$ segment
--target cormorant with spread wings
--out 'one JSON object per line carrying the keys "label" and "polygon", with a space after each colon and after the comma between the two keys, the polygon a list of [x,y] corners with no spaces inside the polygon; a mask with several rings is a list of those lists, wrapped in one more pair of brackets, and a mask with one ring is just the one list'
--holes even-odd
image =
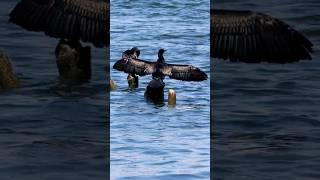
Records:
{"label": "cormorant with spread wings", "polygon": [[[155,62],[151,62],[135,58],[139,56],[140,52],[139,50],[133,48],[133,49],[125,51],[121,60],[117,61],[114,65],[113,68],[120,71],[131,74],[136,74],[140,76],[151,75],[155,79],[159,79],[163,80],[167,76],[174,79],[186,81],[202,81],[207,79],[206,73],[195,67],[191,65],[166,64],[165,59],[164,59],[163,55],[165,51],[164,49],[160,49],[158,53],[158,60]],[[134,55],[138,52],[138,56]]]}
{"label": "cormorant with spread wings", "polygon": [[247,11],[224,10],[216,9],[211,9],[211,53],[211,57],[224,59],[228,59],[232,61],[239,61],[251,63],[261,62],[282,63],[292,62],[307,59],[311,60],[312,44],[303,34],[295,30],[287,24],[277,19],[262,13]]}
{"label": "cormorant with spread wings", "polygon": [[50,36],[53,37],[75,41],[91,42],[93,44],[97,47],[105,47],[109,45],[109,0],[21,0],[16,6],[10,14],[10,21],[30,31],[41,31]]}
{"label": "cormorant with spread wings", "polygon": [[51,37],[59,38],[61,39],[55,50],[56,61],[61,79],[68,80],[65,82],[73,82],[79,79],[87,80],[91,78],[91,50],[89,46],[83,47],[80,43],[80,41],[91,43],[96,47],[103,48],[109,46],[109,41],[110,37],[109,32],[109,0],[21,0],[11,12],[9,21],[14,23],[28,30],[42,32]]}

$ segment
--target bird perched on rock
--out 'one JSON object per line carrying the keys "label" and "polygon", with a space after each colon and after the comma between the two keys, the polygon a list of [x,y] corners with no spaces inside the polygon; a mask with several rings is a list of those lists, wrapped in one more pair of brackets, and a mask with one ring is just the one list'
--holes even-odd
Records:
{"label": "bird perched on rock", "polygon": [[[140,55],[140,51],[137,47],[133,47],[132,49],[127,50],[122,53],[122,58],[125,59],[129,60],[130,59],[138,59],[139,55]],[[139,79],[138,76],[133,73],[128,73],[127,79],[129,88],[132,89],[137,88],[139,83]]]}
{"label": "bird perched on rock", "polygon": [[109,1],[105,0],[21,0],[11,12],[9,21],[14,23],[30,31],[42,31],[47,35],[52,37],[70,40],[71,41],[77,41],[90,42],[97,47],[105,47],[109,45]]}
{"label": "bird perched on rock", "polygon": [[57,65],[59,69],[60,77],[69,82],[80,79],[85,80],[89,80],[91,76],[91,51],[89,46],[82,48],[80,41],[91,43],[96,47],[103,48],[109,46],[109,41],[110,37],[109,32],[109,0],[21,0],[11,12],[9,21],[14,23],[30,31],[44,32],[48,36],[61,39],[56,48]]}

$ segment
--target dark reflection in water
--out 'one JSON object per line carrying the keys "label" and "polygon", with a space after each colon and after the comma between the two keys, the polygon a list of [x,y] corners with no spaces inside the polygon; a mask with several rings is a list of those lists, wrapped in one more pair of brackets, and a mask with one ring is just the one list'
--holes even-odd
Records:
{"label": "dark reflection in water", "polygon": [[[146,102],[144,96],[145,89],[152,77],[146,76],[139,79],[139,88],[133,91],[127,89],[127,74],[113,70],[111,70],[111,77],[117,84],[119,88],[111,93],[111,179],[197,179],[209,179],[209,80],[201,82],[186,82],[173,80],[168,78],[164,80],[166,84],[164,91],[164,104],[157,104]],[[121,58],[122,51],[138,46],[141,50],[140,58],[155,61],[159,48],[167,49],[165,56],[167,63],[186,64],[192,64],[202,69],[209,74],[209,1],[204,0],[196,1],[182,1],[176,0],[170,1],[111,1],[111,66]],[[175,108],[169,107],[167,103],[168,91],[171,87],[177,92],[177,104]]]}
{"label": "dark reflection in water", "polygon": [[320,1],[310,0],[303,1],[297,0],[284,0],[280,1],[272,0],[255,1],[251,0],[240,1],[232,0],[225,1],[215,0],[214,4],[215,8],[236,9],[247,9],[259,11],[278,17],[304,33],[314,44],[313,60],[309,61],[283,65],[230,63],[215,59],[212,71],[214,77],[212,82],[213,92],[212,96],[214,125],[213,130],[213,164],[212,171],[214,179],[320,179],[319,157],[320,139],[320,115],[319,111],[320,99],[319,69],[320,61],[319,49],[320,39],[320,15],[319,11]]}
{"label": "dark reflection in water", "polygon": [[2,0],[0,4],[0,47],[11,57],[14,68],[22,82],[22,86],[16,90],[0,92],[0,179],[28,179],[32,180],[55,179],[107,179],[107,155],[106,151],[107,143],[106,96],[106,82],[103,67],[106,63],[106,50],[92,48],[93,64],[93,77],[90,82],[82,85],[68,86],[59,84],[57,76],[58,72],[55,62],[54,50],[59,40],[47,37],[42,33],[29,32],[13,24],[8,23],[8,14],[18,1]]}

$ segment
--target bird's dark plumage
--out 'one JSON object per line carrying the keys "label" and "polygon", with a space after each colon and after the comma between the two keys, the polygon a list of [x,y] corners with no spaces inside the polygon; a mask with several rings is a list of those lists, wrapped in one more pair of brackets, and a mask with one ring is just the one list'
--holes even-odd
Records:
{"label": "bird's dark plumage", "polygon": [[84,42],[91,42],[97,47],[103,47],[109,45],[109,1],[105,0],[21,0],[16,6],[10,14],[10,21],[28,30],[35,31],[41,31],[50,36],[64,39],[75,40],[81,40]]}
{"label": "bird's dark plumage", "polygon": [[131,58],[123,58],[115,63],[113,67],[114,69],[125,72],[125,73],[136,74],[140,76],[151,75],[152,73],[153,77],[160,78],[164,79],[164,76],[168,76],[171,78],[179,80],[188,81],[202,81],[207,79],[207,74],[200,70],[200,69],[190,65],[167,64],[164,59],[163,56],[164,50],[160,49],[158,54],[158,58],[157,62],[151,62],[139,59]]}
{"label": "bird's dark plumage", "polygon": [[227,10],[211,9],[211,57],[226,59],[230,59],[232,61],[255,62],[263,62],[261,61],[276,63],[284,63],[298,61],[304,59],[311,59],[310,53],[312,52],[312,43],[299,32],[280,20],[264,14],[248,11],[239,11]]}
{"label": "bird's dark plumage", "polygon": [[140,54],[140,50],[136,47],[133,47],[132,49],[124,51],[122,55],[122,58],[127,59],[131,58],[135,59],[139,59],[138,58]]}

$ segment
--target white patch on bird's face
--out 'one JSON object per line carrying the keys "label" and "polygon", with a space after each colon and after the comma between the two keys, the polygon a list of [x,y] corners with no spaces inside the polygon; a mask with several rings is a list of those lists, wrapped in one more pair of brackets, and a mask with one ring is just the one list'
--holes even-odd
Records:
{"label": "white patch on bird's face", "polygon": [[122,57],[124,59],[126,59],[130,57],[126,54],[123,54]]}
{"label": "white patch on bird's face", "polygon": [[171,71],[173,70],[170,68],[164,68],[163,73],[164,74],[170,76],[172,75]]}

